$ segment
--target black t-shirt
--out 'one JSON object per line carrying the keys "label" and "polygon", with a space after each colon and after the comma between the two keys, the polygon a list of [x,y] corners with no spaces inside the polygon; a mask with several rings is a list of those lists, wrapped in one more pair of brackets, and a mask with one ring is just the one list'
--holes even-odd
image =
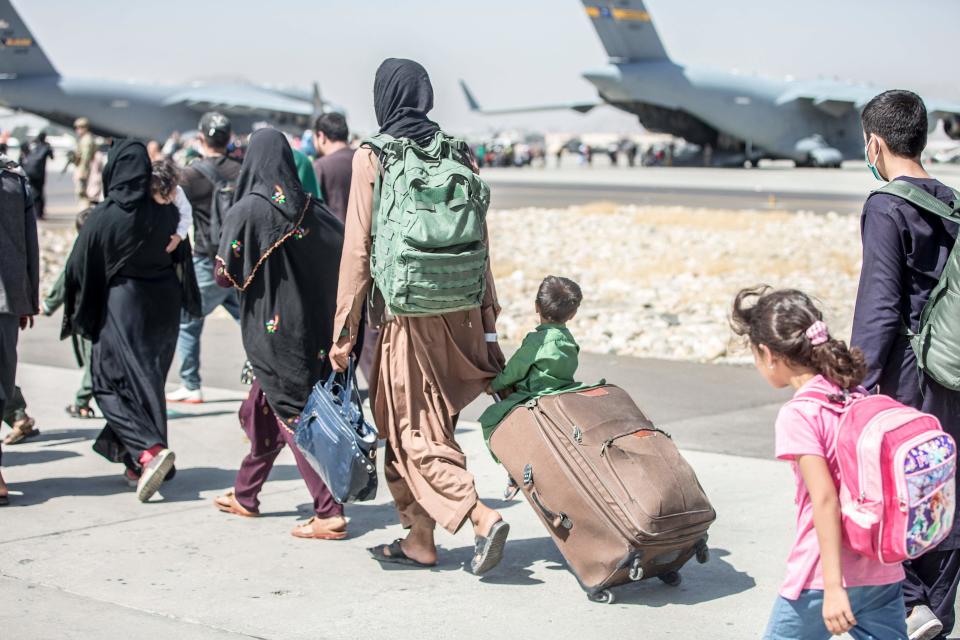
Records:
{"label": "black t-shirt", "polygon": [[[217,254],[217,246],[211,246],[209,237],[210,221],[210,204],[213,192],[213,184],[191,164],[182,172],[181,185],[193,209],[194,241],[193,247],[194,255],[212,258]],[[201,162],[212,166],[220,177],[224,180],[236,180],[241,168],[241,163],[234,159],[226,156],[216,156],[197,160],[194,164]]]}

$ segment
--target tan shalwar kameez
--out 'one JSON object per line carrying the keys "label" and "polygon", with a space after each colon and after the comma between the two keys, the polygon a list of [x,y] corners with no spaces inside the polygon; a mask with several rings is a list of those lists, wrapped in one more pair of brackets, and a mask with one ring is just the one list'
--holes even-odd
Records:
{"label": "tan shalwar kameez", "polygon": [[[381,436],[387,439],[385,475],[404,527],[421,526],[433,528],[436,523],[455,534],[478,501],[473,475],[466,470],[466,456],[453,438],[458,413],[484,391],[486,383],[500,371],[490,352],[483,333],[493,333],[498,310],[492,276],[488,268],[486,292],[482,308],[430,317],[373,318],[375,323],[383,325],[370,386],[373,414]],[[373,190],[379,166],[373,152],[363,148],[354,155],[352,181],[347,212],[344,248],[340,269],[334,342],[347,334],[356,343],[363,310],[372,283],[370,266]]]}

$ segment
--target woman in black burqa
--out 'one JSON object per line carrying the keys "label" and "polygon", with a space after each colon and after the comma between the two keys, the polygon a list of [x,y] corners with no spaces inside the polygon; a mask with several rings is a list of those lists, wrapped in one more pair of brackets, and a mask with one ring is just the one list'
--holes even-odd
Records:
{"label": "woman in black burqa", "polygon": [[181,308],[198,312],[198,294],[189,248],[183,245],[171,254],[165,250],[171,235],[177,232],[178,212],[175,206],[157,204],[150,195],[151,164],[143,143],[124,139],[112,147],[102,175],[106,199],[94,209],[79,236],[66,265],[64,329],[62,338],[74,333],[92,341],[91,376],[94,394],[107,422],[93,448],[111,461],[124,463],[128,481],[137,483],[137,496],[142,501],[148,500],[174,471],[175,453],[168,448],[164,384],[176,347]]}
{"label": "woman in black burqa", "polygon": [[344,226],[326,207],[303,192],[289,144],[283,134],[273,129],[262,129],[252,134],[239,177],[235,204],[227,213],[217,258],[215,277],[220,284],[240,290],[242,344],[257,378],[239,412],[242,427],[250,440],[251,450],[242,462],[233,490],[214,500],[219,510],[243,516],[259,516],[258,495],[284,443],[289,444],[299,469],[313,498],[315,516],[291,532],[296,538],[341,539],[347,535],[343,509],[294,444],[293,432],[313,386],[330,371],[328,361]]}

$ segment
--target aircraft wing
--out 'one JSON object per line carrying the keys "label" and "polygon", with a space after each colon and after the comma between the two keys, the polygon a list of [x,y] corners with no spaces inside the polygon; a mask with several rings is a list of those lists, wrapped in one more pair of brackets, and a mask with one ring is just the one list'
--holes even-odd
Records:
{"label": "aircraft wing", "polygon": [[471,112],[478,113],[484,115],[498,115],[528,113],[557,110],[572,110],[582,113],[586,113],[598,106],[605,104],[603,101],[585,102],[573,102],[548,105],[529,106],[508,108],[488,109],[482,108],[464,81],[460,79],[460,85]]}
{"label": "aircraft wing", "polygon": [[943,102],[934,100],[925,102],[929,114],[938,119],[946,119],[950,117],[960,117],[960,104]]}
{"label": "aircraft wing", "polygon": [[777,104],[786,104],[790,102],[800,100],[807,101],[820,110],[832,116],[837,117],[852,109],[861,109],[877,92],[873,89],[856,85],[845,86],[832,83],[828,87],[819,88],[815,85],[802,87],[786,92],[777,100]]}
{"label": "aircraft wing", "polygon": [[281,113],[308,117],[314,114],[315,106],[311,101],[298,99],[278,92],[252,85],[198,85],[172,95],[164,102],[169,105],[182,104],[199,111],[219,110],[228,113],[247,114],[260,112],[269,113]]}

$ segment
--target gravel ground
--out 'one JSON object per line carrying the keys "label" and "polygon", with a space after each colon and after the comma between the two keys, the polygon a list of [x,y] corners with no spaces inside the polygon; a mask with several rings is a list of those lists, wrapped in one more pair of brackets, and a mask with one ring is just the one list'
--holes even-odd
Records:
{"label": "gravel ground", "polygon": [[[708,362],[744,361],[749,355],[740,341],[732,338],[727,319],[732,298],[740,288],[760,283],[801,289],[819,298],[835,335],[848,338],[860,266],[858,217],[829,214],[741,211],[671,207],[644,207],[600,204],[562,209],[491,210],[488,217],[492,246],[492,259],[502,311],[499,326],[502,341],[516,343],[535,326],[534,296],[541,279],[548,274],[568,276],[580,283],[585,297],[581,310],[570,326],[581,347],[588,352]],[[43,294],[56,278],[76,235],[72,229],[41,229]]]}
{"label": "gravel ground", "polygon": [[59,275],[76,237],[76,231],[72,228],[55,228],[41,227],[39,239],[41,250],[40,270],[41,280],[40,293],[41,299],[47,294]]}
{"label": "gravel ground", "polygon": [[828,214],[740,211],[600,204],[566,209],[528,209],[491,212],[488,219],[492,244],[492,260],[503,311],[499,329],[503,340],[517,342],[537,323],[533,308],[536,289],[545,274],[569,276],[580,284],[585,297],[581,310],[570,326],[581,347],[589,352],[709,362],[743,361],[749,355],[740,341],[732,338],[727,319],[731,302],[738,289],[760,283],[803,290],[819,298],[835,335],[848,338],[860,267],[858,217]]}

